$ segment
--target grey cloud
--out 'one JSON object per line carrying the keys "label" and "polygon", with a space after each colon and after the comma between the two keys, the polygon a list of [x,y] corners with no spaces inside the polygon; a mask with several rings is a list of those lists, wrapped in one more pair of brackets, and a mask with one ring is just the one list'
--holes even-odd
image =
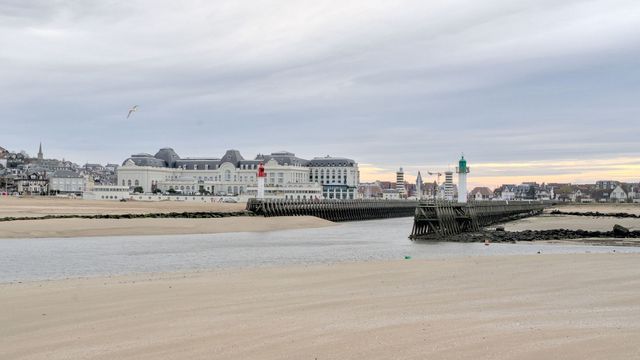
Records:
{"label": "grey cloud", "polygon": [[[227,147],[240,148],[246,155],[284,148],[308,157],[327,153],[353,157],[362,162],[390,168],[450,163],[463,151],[481,162],[638,155],[634,137],[640,128],[629,120],[640,115],[640,107],[635,100],[640,90],[638,69],[640,5],[633,1],[500,1],[484,2],[469,1],[355,2],[320,1],[311,3],[288,1],[242,3],[234,1],[109,1],[0,1],[0,47],[5,50],[0,57],[0,97],[1,147],[25,148],[42,140],[52,152],[80,161],[119,161],[130,153],[171,145],[187,155],[216,155]],[[122,116],[133,103],[142,109],[130,122]]]}

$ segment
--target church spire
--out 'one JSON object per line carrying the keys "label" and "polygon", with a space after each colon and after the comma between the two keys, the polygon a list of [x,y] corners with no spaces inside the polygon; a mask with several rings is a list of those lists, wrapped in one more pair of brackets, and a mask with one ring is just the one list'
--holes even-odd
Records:
{"label": "church spire", "polygon": [[42,143],[40,142],[38,154],[37,157],[38,155],[38,160],[43,160]]}

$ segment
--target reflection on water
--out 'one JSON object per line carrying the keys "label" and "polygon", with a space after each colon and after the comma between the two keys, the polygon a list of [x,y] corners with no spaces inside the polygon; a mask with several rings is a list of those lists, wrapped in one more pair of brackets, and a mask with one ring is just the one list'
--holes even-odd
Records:
{"label": "reflection on water", "polygon": [[489,247],[479,243],[413,243],[408,238],[412,224],[412,218],[400,218],[346,223],[326,228],[279,231],[263,233],[241,233],[196,235],[94,237],[66,239],[12,239],[0,240],[0,282],[38,280],[151,272],[187,271],[219,268],[324,263],[393,259],[402,259],[406,256],[417,258],[517,254],[556,253],[613,252],[640,252],[639,248],[604,247],[534,244],[493,244]]}

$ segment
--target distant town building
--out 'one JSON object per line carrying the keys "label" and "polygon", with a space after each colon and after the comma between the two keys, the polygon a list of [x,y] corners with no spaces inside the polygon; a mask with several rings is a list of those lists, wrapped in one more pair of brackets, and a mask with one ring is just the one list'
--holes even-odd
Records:
{"label": "distant town building", "polygon": [[445,174],[445,181],[443,184],[443,191],[444,189],[443,195],[445,200],[452,201],[455,199],[455,190],[453,180],[453,172],[451,171],[447,171],[443,174]]}
{"label": "distant town building", "polygon": [[49,188],[51,192],[63,194],[80,194],[84,191],[85,187],[85,178],[78,173],[68,170],[58,170],[50,175],[49,184]]}
{"label": "distant town building", "polygon": [[388,200],[398,200],[402,199],[402,194],[396,189],[385,189],[387,190],[383,190],[383,199]]}
{"label": "distant town building", "polygon": [[420,171],[418,171],[415,187],[415,192],[414,196],[420,199],[424,197],[424,185],[422,177]]}
{"label": "distant town building", "polygon": [[111,185],[96,185],[94,186],[88,186],[86,190],[82,194],[82,198],[88,200],[115,200],[130,199],[130,192],[129,187],[125,186]]}
{"label": "distant town building", "polygon": [[612,190],[616,188],[616,187],[620,185],[620,181],[608,180],[599,180],[598,182],[597,180],[595,186],[596,190]]}
{"label": "distant town building", "polygon": [[155,155],[145,154],[135,154],[124,161],[122,166],[117,168],[117,183],[121,186],[129,186],[132,190],[138,186],[145,192],[170,192],[180,194],[244,195],[251,196],[257,188],[257,170],[260,163],[264,164],[266,174],[265,195],[276,194],[281,198],[298,199],[314,199],[319,197],[318,191],[320,187],[322,197],[330,199],[356,199],[359,174],[357,163],[350,159],[326,156],[307,160],[296,157],[293,153],[282,151],[264,155],[260,154],[253,160],[245,160],[238,150],[228,150],[222,158],[209,157],[205,158],[181,158],[172,148],[162,148]]}
{"label": "distant town building", "polygon": [[360,183],[358,186],[358,192],[359,198],[369,199],[374,198],[383,198],[383,189],[379,181],[370,183]]}
{"label": "distant town building", "polygon": [[351,159],[327,156],[325,157],[316,157],[302,165],[308,167],[309,171],[309,180],[312,182],[317,182],[321,184],[323,188],[323,197],[329,199],[355,199],[357,196],[357,189],[359,182],[359,171],[357,163]]}
{"label": "distant town building", "polygon": [[47,194],[49,181],[47,178],[46,172],[42,170],[30,170],[14,179],[17,192],[21,194],[34,195],[43,195]]}
{"label": "distant town building", "polygon": [[402,197],[406,196],[406,191],[404,177],[404,172],[402,167],[400,167],[398,171],[396,173],[396,190],[398,193],[400,197]]}

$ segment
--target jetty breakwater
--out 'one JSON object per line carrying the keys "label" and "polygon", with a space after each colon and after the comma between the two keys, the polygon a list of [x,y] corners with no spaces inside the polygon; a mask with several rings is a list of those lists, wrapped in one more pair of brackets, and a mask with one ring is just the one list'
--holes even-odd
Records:
{"label": "jetty breakwater", "polygon": [[414,240],[421,239],[437,239],[450,238],[455,235],[470,232],[479,232],[483,227],[493,224],[541,214],[550,204],[539,201],[492,201],[461,203],[446,201],[429,201],[419,203],[415,211],[414,224],[410,238]]}
{"label": "jetty breakwater", "polygon": [[416,201],[398,200],[378,200],[370,199],[348,200],[333,200],[329,199],[317,200],[312,200],[250,199],[247,203],[246,210],[258,215],[267,217],[276,216],[313,216],[327,220],[336,222],[391,218],[402,217],[409,217],[414,216],[418,202]]}

